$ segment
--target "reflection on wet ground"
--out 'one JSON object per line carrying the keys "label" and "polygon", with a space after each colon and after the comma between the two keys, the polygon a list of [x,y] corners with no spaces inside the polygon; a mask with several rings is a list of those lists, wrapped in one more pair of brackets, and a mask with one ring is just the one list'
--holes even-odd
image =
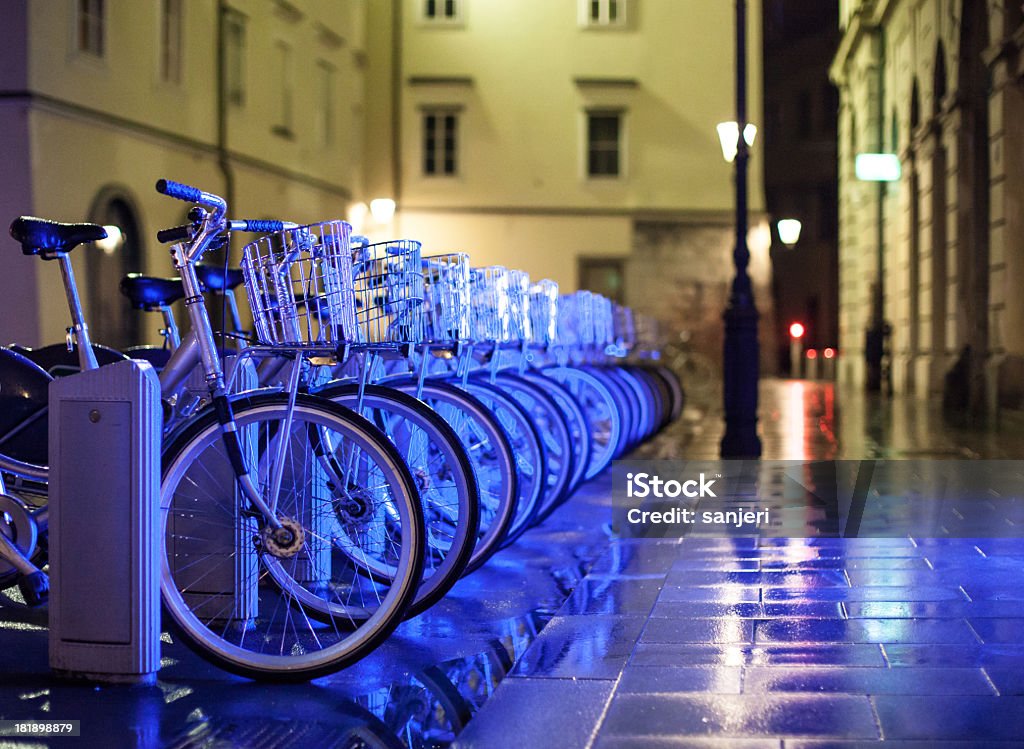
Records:
{"label": "reflection on wet ground", "polygon": [[[813,748],[869,746],[1020,747],[1024,729],[1024,540],[1012,538],[699,538],[631,541],[608,534],[610,481],[606,475],[584,488],[561,511],[458,585],[436,608],[402,625],[377,652],[344,672],[303,685],[261,685],[226,675],[174,642],[166,644],[159,684],[149,689],[98,688],[57,683],[46,666],[46,613],[26,611],[0,599],[0,718],[59,718],[83,720],[81,746],[202,748],[241,747],[437,748],[442,747],[597,749],[671,746]],[[862,398],[836,403],[827,385],[773,383],[762,394],[766,458],[793,459],[911,455],[914,443],[935,456],[1024,457],[1013,436],[972,438],[941,428],[910,407],[873,413]],[[719,436],[714,416],[701,420],[691,419],[651,448],[654,454],[711,457]]]}
{"label": "reflection on wet ground", "polygon": [[[0,649],[4,654],[0,679],[0,719],[56,718],[82,720],[82,736],[75,746],[203,748],[242,747],[376,747],[430,749],[448,746],[521,660],[538,635],[574,591],[578,601],[580,583],[595,558],[607,544],[604,486],[584,488],[574,502],[459,584],[432,610],[403,624],[374,654],[344,671],[308,684],[265,685],[250,682],[219,671],[164,634],[162,666],[157,685],[149,688],[98,687],[57,681],[50,676],[47,660],[46,610],[31,610],[0,594]],[[47,742],[36,739],[15,745],[44,746]]]}

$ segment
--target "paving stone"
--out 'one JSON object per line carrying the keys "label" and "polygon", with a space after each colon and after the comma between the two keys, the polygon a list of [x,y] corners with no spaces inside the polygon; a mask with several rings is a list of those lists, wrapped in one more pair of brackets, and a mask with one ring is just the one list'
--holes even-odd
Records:
{"label": "paving stone", "polygon": [[645,623],[644,617],[601,616],[556,616],[545,627],[516,665],[511,675],[519,677],[616,679],[622,670]]}
{"label": "paving stone", "polygon": [[521,749],[525,747],[548,747],[556,745],[561,749],[585,749],[593,736],[612,690],[612,682],[589,680],[520,678],[506,680],[459,736],[453,746],[457,749]]}
{"label": "paving stone", "polygon": [[597,614],[618,615],[648,615],[654,605],[662,588],[660,580],[620,578],[597,576],[588,576],[578,584],[558,611],[560,615]]}
{"label": "paving stone", "polygon": [[648,622],[640,638],[640,642],[663,643],[749,643],[753,641],[754,631],[753,621],[732,617],[704,618],[662,618],[652,617]]}
{"label": "paving stone", "polygon": [[755,642],[838,642],[861,643],[977,643],[977,639],[964,620],[956,619],[911,620],[903,619],[858,619],[842,620],[777,618],[757,621],[755,628]]}
{"label": "paving stone", "polygon": [[1024,734],[1024,697],[940,696],[879,696],[873,698],[884,736],[888,739],[915,739],[925,741],[960,740],[978,741],[983,740],[1014,741],[1020,742]]}
{"label": "paving stone", "polygon": [[631,666],[626,667],[620,678],[616,694],[641,693],[669,693],[684,692],[729,693],[738,694],[741,690],[742,675],[740,668],[718,667],[679,667]]}
{"label": "paving stone", "polygon": [[873,738],[879,735],[869,700],[863,696],[778,695],[639,695],[619,695],[612,701],[598,736],[705,736],[745,738],[799,736],[823,736],[858,738]]}
{"label": "paving stone", "polygon": [[993,683],[1000,695],[1013,696],[1024,696],[1024,670],[1017,668],[995,665],[985,667],[984,671]]}
{"label": "paving stone", "polygon": [[993,695],[993,688],[981,668],[919,668],[907,669],[885,668],[806,668],[752,667],[743,670],[743,693],[768,692],[801,692],[820,693],[939,695]]}

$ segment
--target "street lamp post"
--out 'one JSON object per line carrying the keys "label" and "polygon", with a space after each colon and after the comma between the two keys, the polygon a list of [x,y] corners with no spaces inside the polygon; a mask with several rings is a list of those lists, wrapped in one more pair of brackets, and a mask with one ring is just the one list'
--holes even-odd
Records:
{"label": "street lamp post", "polygon": [[735,163],[736,212],[736,231],[734,255],[735,274],[727,307],[724,313],[723,387],[725,430],[720,449],[722,458],[758,458],[763,450],[757,432],[757,418],[759,367],[758,312],[755,305],[751,281],[747,271],[750,255],[747,243],[747,172],[749,152],[746,140],[743,136],[747,124],[746,101],[746,0],[736,0],[736,81],[737,143]]}

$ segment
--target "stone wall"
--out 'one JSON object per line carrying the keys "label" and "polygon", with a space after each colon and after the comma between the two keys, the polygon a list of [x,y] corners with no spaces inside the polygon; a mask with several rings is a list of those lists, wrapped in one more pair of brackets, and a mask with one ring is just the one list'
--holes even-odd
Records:
{"label": "stone wall", "polygon": [[[662,333],[666,340],[680,342],[709,361],[717,375],[721,372],[723,341],[723,313],[726,307],[734,271],[733,257],[734,233],[732,226],[724,223],[694,223],[649,221],[637,220],[634,225],[633,248],[626,267],[626,300],[636,311],[652,315],[661,321]],[[760,327],[761,365],[762,374],[773,374],[776,370],[772,299],[770,289],[771,279],[766,240],[766,226],[753,220],[755,226],[748,241],[751,251],[750,273],[754,283],[756,303],[761,316]]]}

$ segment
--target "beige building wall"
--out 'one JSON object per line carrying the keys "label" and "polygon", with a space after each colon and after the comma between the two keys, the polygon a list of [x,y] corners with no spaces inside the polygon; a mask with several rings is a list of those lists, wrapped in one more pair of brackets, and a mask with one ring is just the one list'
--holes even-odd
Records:
{"label": "beige building wall", "polygon": [[[422,19],[423,0],[394,0],[370,6],[370,34],[380,42],[369,44],[368,86],[380,91],[389,79],[395,87],[392,98],[368,96],[368,134],[382,134],[368,141],[368,197],[391,197],[399,205],[392,226],[368,228],[421,239],[427,251],[466,250],[477,264],[499,263],[523,268],[536,277],[552,277],[567,291],[577,288],[580,260],[602,257],[622,259],[626,273],[627,303],[665,316],[681,292],[675,276],[705,278],[714,288],[699,311],[668,319],[671,334],[710,324],[717,328],[732,272],[733,167],[723,161],[715,125],[735,118],[734,18],[732,5],[713,0],[650,0],[619,3],[628,13],[623,29],[590,28],[580,22],[582,4],[574,0],[495,3],[462,0],[458,23],[436,24]],[[623,112],[622,173],[617,179],[586,177],[586,113],[594,108]],[[423,168],[423,109],[443,105],[459,113],[459,164],[455,177],[425,176]],[[748,6],[748,120],[762,122],[760,1]],[[761,228],[751,242],[761,313],[770,316],[770,266]],[[763,165],[755,142],[750,163],[750,204],[755,228],[764,220]],[[649,234],[641,228],[653,222],[678,227],[672,247],[649,253]],[[391,54],[375,22],[395,18],[398,30]],[[398,111],[398,129],[390,131],[388,117]],[[716,341],[707,352],[717,360],[721,348]],[[642,264],[663,263],[653,274]],[[386,132],[392,147],[382,147]]]}
{"label": "beige building wall", "polygon": [[[67,0],[12,1],[12,17],[24,13],[24,81],[2,79],[7,95],[0,116],[24,127],[20,142],[6,141],[12,156],[27,155],[6,180],[0,202],[9,218],[23,212],[65,221],[96,220],[105,195],[130,202],[137,215],[140,256],[132,270],[167,276],[174,274],[165,249],[155,242],[155,231],[183,222],[187,206],[156,194],[153,185],[161,176],[189,183],[232,198],[231,214],[241,217],[278,218],[303,222],[345,217],[352,199],[362,192],[366,0],[230,0],[223,5],[245,26],[241,69],[243,97],[225,102],[224,130],[218,123],[218,3],[214,0],[191,0],[183,3],[181,81],[168,83],[160,74],[160,3],[106,3],[103,57],[77,51],[77,3]],[[17,296],[0,295],[0,340],[35,345],[62,340],[67,317],[58,269],[12,251],[3,255],[4,274],[18,276]],[[91,299],[88,264],[102,262],[103,274],[122,273],[111,258],[100,259],[96,247],[84,246],[73,254],[87,316],[95,320],[113,305],[128,309],[123,299]],[[145,314],[140,339],[154,342],[159,321]],[[103,293],[116,296],[116,277]]]}

